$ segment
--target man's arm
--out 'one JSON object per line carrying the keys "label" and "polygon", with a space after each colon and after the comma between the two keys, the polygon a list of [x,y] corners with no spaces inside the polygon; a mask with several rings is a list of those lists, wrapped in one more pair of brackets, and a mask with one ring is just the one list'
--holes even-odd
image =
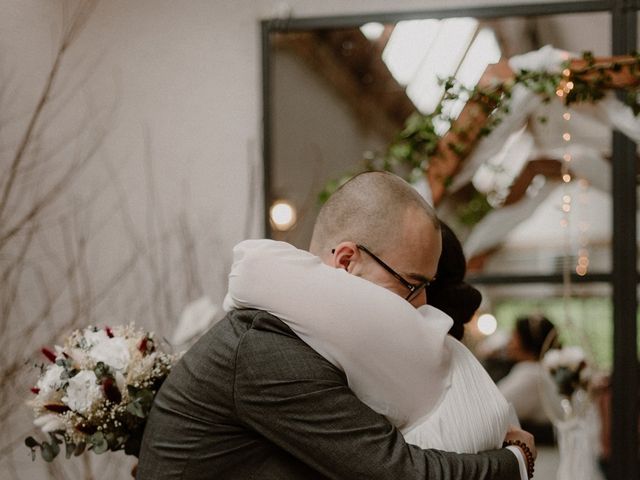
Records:
{"label": "man's arm", "polygon": [[370,479],[489,480],[517,480],[521,479],[517,460],[513,453],[504,449],[474,455],[449,453],[435,450],[425,450],[406,444],[400,432],[385,419],[359,401],[347,386],[344,375],[294,335],[277,331],[251,329],[245,335],[239,346],[236,359],[235,404],[239,418],[249,427],[327,477],[337,479],[366,478]]}

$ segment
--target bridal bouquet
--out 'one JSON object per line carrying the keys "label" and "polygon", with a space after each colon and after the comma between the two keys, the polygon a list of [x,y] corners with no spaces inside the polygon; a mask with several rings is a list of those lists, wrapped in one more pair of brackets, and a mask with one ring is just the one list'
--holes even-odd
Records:
{"label": "bridal bouquet", "polygon": [[34,424],[50,437],[47,441],[40,442],[30,436],[24,440],[34,459],[38,448],[44,461],[52,461],[60,452],[60,446],[64,443],[67,459],[72,455],[79,455],[87,449],[99,454],[108,451],[124,450],[128,454],[137,455],[145,423],[155,395],[178,356],[157,350],[153,334],[138,330],[132,325],[100,329],[92,327],[74,331],[67,339],[62,347],[57,346],[52,350],[43,347],[42,352],[50,363],[39,365],[40,375],[35,387],[31,389],[35,397],[28,402],[33,408],[35,417]]}
{"label": "bridal bouquet", "polygon": [[575,346],[558,349],[553,349],[548,351],[543,358],[542,363],[551,376],[559,394],[566,398],[571,398],[577,390],[587,391],[590,379],[590,370],[587,365],[585,354],[581,348]]}

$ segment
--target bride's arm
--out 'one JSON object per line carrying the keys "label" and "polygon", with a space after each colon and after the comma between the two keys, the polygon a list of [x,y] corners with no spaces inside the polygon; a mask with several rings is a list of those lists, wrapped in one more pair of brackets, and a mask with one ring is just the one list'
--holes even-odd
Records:
{"label": "bride's arm", "polygon": [[225,301],[225,308],[259,308],[278,316],[304,341],[329,361],[346,372],[350,386],[363,402],[389,418],[399,427],[406,427],[427,415],[441,398],[449,379],[449,353],[444,340],[451,325],[450,317],[427,305],[418,311],[396,294],[367,281],[323,264],[318,257],[285,243],[266,240],[247,240],[234,247],[234,263],[229,278],[229,292]]}

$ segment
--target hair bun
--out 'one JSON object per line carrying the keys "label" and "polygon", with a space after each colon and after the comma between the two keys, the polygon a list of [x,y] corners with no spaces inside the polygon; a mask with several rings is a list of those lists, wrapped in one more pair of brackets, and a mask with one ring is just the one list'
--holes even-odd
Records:
{"label": "hair bun", "polygon": [[482,300],[482,295],[477,289],[465,282],[454,284],[450,283],[430,286],[427,294],[428,304],[442,311],[447,314],[453,319],[454,323],[449,333],[459,340],[462,338],[464,330],[464,324],[468,323],[477,309],[478,309]]}

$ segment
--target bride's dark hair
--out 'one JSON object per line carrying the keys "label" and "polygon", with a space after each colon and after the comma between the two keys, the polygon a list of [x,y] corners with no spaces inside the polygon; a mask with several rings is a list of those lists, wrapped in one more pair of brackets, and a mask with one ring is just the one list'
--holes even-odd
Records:
{"label": "bride's dark hair", "polygon": [[436,278],[427,289],[427,302],[452,317],[454,323],[448,333],[459,340],[463,338],[465,324],[470,321],[473,315],[480,305],[483,296],[478,290],[464,281],[466,270],[466,260],[460,242],[450,227],[441,222],[442,242],[442,252],[437,269]]}

